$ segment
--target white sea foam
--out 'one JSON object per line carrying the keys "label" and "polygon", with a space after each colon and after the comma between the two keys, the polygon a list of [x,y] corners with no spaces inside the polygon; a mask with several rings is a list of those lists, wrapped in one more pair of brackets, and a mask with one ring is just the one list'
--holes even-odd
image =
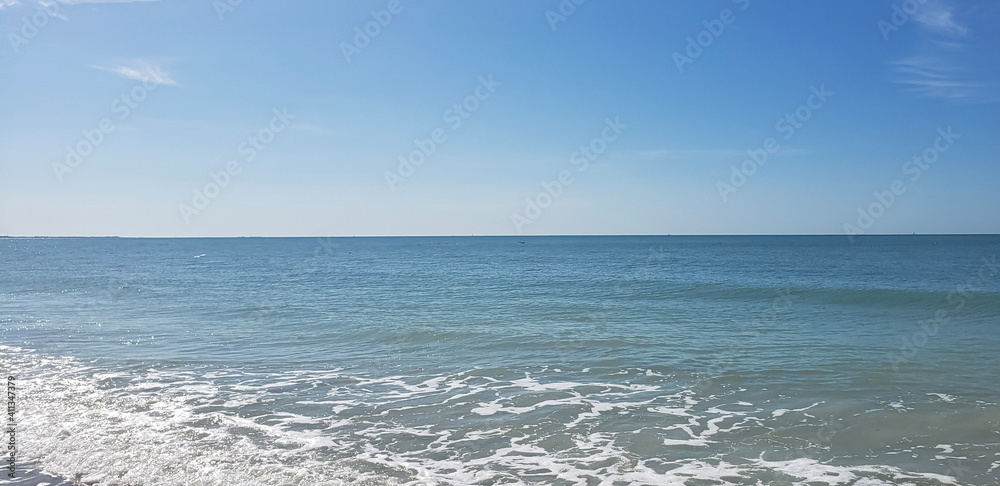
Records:
{"label": "white sea foam", "polygon": [[808,410],[824,402],[817,402],[806,407],[799,409],[777,409],[772,411],[772,417],[780,417],[787,413],[792,412],[798,412]]}
{"label": "white sea foam", "polygon": [[949,402],[953,402],[958,398],[954,396],[941,393],[927,393],[928,396],[935,396],[942,400],[942,401]]}
{"label": "white sea foam", "polygon": [[[237,486],[263,484],[321,485],[340,484],[469,484],[479,482],[523,484],[561,481],[569,484],[616,483],[686,485],[694,482],[764,484],[765,478],[787,478],[788,484],[888,485],[898,480],[954,485],[952,477],[913,473],[879,465],[835,466],[810,459],[775,461],[742,458],[719,446],[740,434],[769,432],[772,422],[786,413],[818,407],[822,402],[778,414],[736,397],[698,395],[695,391],[675,388],[665,378],[656,385],[612,382],[605,377],[559,380],[556,376],[527,373],[521,378],[487,377],[483,371],[424,377],[408,376],[371,377],[330,370],[263,371],[220,369],[148,369],[130,372],[101,369],[70,358],[47,357],[24,349],[0,347],[0,366],[23,375],[22,409],[32,411],[22,419],[25,454],[51,474],[109,485],[224,484]],[[633,440],[654,448],[640,454],[629,443]],[[622,428],[621,415],[629,415],[628,428]]]}

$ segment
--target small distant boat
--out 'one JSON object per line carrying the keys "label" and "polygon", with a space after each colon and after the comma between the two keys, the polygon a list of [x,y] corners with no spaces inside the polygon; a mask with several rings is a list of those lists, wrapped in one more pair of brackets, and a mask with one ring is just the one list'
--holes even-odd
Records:
{"label": "small distant boat", "polygon": [[525,244],[525,241],[518,241],[519,244]]}

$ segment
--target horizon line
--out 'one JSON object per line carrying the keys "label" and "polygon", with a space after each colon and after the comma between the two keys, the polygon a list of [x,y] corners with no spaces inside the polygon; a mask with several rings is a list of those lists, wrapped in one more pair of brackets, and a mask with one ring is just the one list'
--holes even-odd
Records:
{"label": "horizon line", "polygon": [[785,234],[533,234],[529,235],[519,234],[490,234],[410,235],[326,235],[262,236],[258,235],[220,236],[135,236],[109,235],[0,235],[0,238],[19,238],[23,239],[40,238],[111,238],[134,239],[224,239],[247,238],[432,238],[507,237],[513,238],[518,237],[526,238],[539,237],[776,237],[780,236],[793,237],[818,236],[861,237],[884,236],[998,236],[1000,233],[881,233],[861,234],[829,233],[789,233]]}

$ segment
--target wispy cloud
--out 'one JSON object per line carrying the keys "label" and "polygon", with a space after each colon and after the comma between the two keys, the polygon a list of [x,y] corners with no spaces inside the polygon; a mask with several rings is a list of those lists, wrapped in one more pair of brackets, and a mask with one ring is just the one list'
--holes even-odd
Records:
{"label": "wispy cloud", "polygon": [[975,53],[975,47],[972,43],[969,27],[960,21],[954,5],[945,0],[927,0],[912,17],[921,30],[913,55],[889,63],[893,68],[893,75],[889,80],[906,86],[906,90],[922,97],[977,102],[991,102],[997,99],[994,93],[995,84],[982,81],[970,69],[970,55]]}
{"label": "wispy cloud", "polygon": [[47,13],[53,17],[58,18],[66,22],[68,19],[62,12],[58,7],[59,2],[52,0],[38,0],[38,5]]}
{"label": "wispy cloud", "polygon": [[73,5],[74,4],[101,3],[126,3],[143,2],[147,2],[160,1],[158,0],[57,0],[61,3]]}
{"label": "wispy cloud", "polygon": [[660,149],[640,150],[635,154],[639,157],[647,159],[666,159],[673,160],[696,159],[714,159],[712,160],[724,159],[741,156],[744,152],[738,149],[716,149]]}
{"label": "wispy cloud", "polygon": [[[159,0],[53,0],[49,1],[43,0],[36,0],[35,3],[44,4],[59,3],[68,5],[92,3],[122,3],[145,2],[150,2],[161,1]],[[17,6],[21,4],[20,0],[0,0],[0,8]]]}
{"label": "wispy cloud", "polygon": [[[747,157],[747,149],[704,148],[706,149],[650,149],[633,152],[633,156],[642,159],[664,161],[676,161],[680,162],[691,161],[714,161],[738,159]],[[781,155],[804,155],[809,153],[806,150],[788,147],[780,150]]]}
{"label": "wispy cloud", "polygon": [[114,73],[120,76],[142,82],[160,85],[179,85],[176,81],[171,78],[170,74],[163,70],[161,66],[144,60],[137,60],[125,65],[118,65],[110,67],[98,66],[90,66],[96,69]]}
{"label": "wispy cloud", "polygon": [[[161,0],[36,0],[26,2],[30,5],[41,5],[47,7],[59,4],[66,5],[87,4],[110,3],[123,3],[146,2],[155,2]],[[16,7],[22,5],[21,0],[0,0],[0,10],[7,8]],[[53,15],[59,18],[66,20],[60,15]]]}
{"label": "wispy cloud", "polygon": [[[146,2],[150,2],[161,1],[159,0],[36,0],[33,2],[27,2],[31,4],[50,5],[58,3],[67,5],[84,4],[111,3],[123,3]],[[22,4],[21,0],[0,0],[0,10],[7,8],[14,7]]]}
{"label": "wispy cloud", "polygon": [[913,57],[893,62],[897,76],[892,81],[909,86],[906,89],[920,96],[947,99],[973,99],[982,98],[986,89],[994,86],[993,84],[969,79],[966,72],[951,58],[942,54]]}
{"label": "wispy cloud", "polygon": [[915,15],[914,19],[927,29],[943,34],[956,37],[963,37],[968,34],[968,30],[965,26],[960,25],[954,20],[952,8],[941,1],[935,0],[928,0],[926,4],[921,7]]}

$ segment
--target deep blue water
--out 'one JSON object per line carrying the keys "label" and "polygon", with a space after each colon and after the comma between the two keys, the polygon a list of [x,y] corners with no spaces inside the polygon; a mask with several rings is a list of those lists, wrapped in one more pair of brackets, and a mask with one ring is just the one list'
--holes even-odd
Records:
{"label": "deep blue water", "polygon": [[10,238],[0,240],[0,373],[15,375],[21,387],[19,449],[23,463],[58,476],[108,484],[613,484],[972,484],[996,484],[1000,473],[1000,236],[861,236],[735,237],[620,237],[260,238],[218,239]]}

